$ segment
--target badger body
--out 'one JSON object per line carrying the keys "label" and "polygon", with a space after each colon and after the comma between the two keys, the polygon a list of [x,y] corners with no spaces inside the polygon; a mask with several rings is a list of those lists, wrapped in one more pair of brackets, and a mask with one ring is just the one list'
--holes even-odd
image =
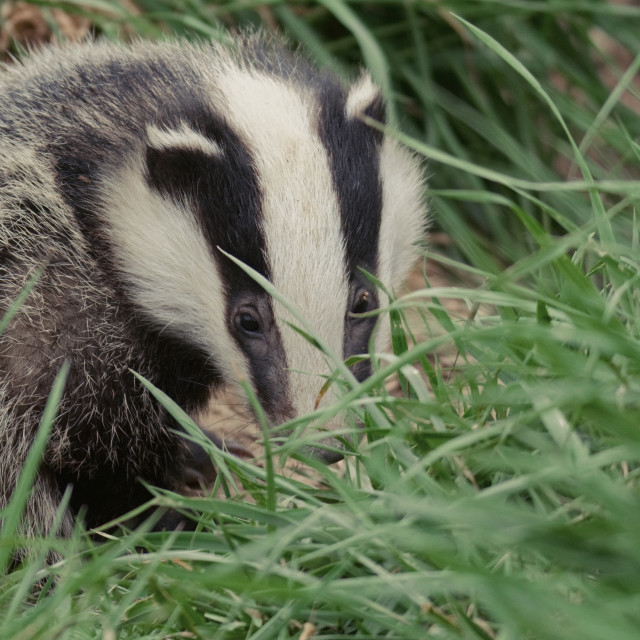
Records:
{"label": "badger body", "polygon": [[[176,488],[184,464],[183,445],[168,414],[148,393],[131,371],[141,374],[192,414],[206,406],[217,387],[249,382],[274,425],[312,410],[331,364],[291,326],[291,313],[227,256],[232,255],[269,280],[307,318],[316,336],[341,358],[367,351],[375,319],[358,315],[379,306],[379,294],[360,269],[367,270],[392,289],[404,278],[424,223],[421,173],[415,158],[363,121],[365,116],[384,122],[383,98],[365,73],[351,86],[313,67],[265,36],[235,37],[230,44],[140,43],[129,45],[90,43],[43,50],[0,73],[0,318],[37,272],[38,281],[0,338],[0,509],[7,504],[34,437],[55,376],[65,360],[70,367],[62,401],[25,515],[26,533],[48,532],[64,491],[72,485],[71,505],[61,532],[67,533],[79,508],[85,506],[87,525],[99,525],[144,502],[148,497],[138,478],[161,487]],[[366,360],[352,368],[358,380],[371,373]]]}

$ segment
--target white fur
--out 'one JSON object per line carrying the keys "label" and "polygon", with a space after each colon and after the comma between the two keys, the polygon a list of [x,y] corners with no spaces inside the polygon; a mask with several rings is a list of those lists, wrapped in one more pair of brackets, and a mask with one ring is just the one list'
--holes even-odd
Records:
{"label": "white fur", "polygon": [[[424,179],[417,158],[401,147],[391,138],[385,137],[380,158],[380,169],[383,194],[383,208],[378,247],[379,278],[384,285],[392,291],[401,285],[415,261],[418,251],[417,243],[423,238],[426,224],[426,214],[423,197]],[[376,338],[376,350],[383,351],[388,343],[388,333],[385,326],[379,328]],[[384,316],[384,325],[388,325],[388,317]]]}
{"label": "white fur", "polygon": [[222,150],[216,143],[191,128],[186,123],[182,122],[179,129],[162,129],[152,125],[147,126],[147,133],[149,144],[154,148],[160,150],[174,147],[181,148],[187,148],[195,151],[199,151],[215,157],[222,155]]}
{"label": "white fur", "polygon": [[382,282],[391,287],[396,287],[401,284],[415,260],[418,250],[416,243],[423,238],[426,219],[423,199],[424,179],[416,158],[391,138],[385,138],[380,159],[380,168],[383,190],[383,213],[380,231],[379,252],[379,275]]}
{"label": "white fur", "polygon": [[[314,104],[284,82],[233,69],[225,79],[223,89],[233,121],[254,156],[264,194],[263,207],[263,225],[273,282],[284,297],[295,303],[321,340],[340,358],[342,353],[343,331],[348,292],[339,206],[332,181],[328,158],[316,131],[314,120]],[[290,370],[290,396],[298,413],[311,411],[324,381],[320,376],[332,370],[321,353],[285,324],[287,320],[297,324],[280,304],[274,304],[276,316]]]}

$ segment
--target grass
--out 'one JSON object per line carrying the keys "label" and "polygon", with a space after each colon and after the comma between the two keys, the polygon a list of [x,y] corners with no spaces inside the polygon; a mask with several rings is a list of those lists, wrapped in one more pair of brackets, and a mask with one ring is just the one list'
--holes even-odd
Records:
{"label": "grass", "polygon": [[[129,4],[88,2],[64,3],[66,10],[89,13],[104,37],[155,36],[166,30],[188,36],[216,36],[226,25],[278,24],[323,64],[345,70],[364,60],[393,101],[397,136],[428,159],[434,239],[428,258],[449,276],[449,286],[424,285],[391,304],[395,355],[381,359],[371,379],[347,392],[341,403],[367,415],[361,447],[348,458],[345,476],[316,464],[324,484],[300,482],[267,465],[264,469],[216,452],[220,492],[230,498],[187,498],[158,492],[155,502],[202,513],[198,532],[162,534],[142,530],[92,543],[79,528],[71,540],[32,541],[33,557],[0,582],[0,639],[171,638],[270,639],[413,638],[524,639],[564,638],[636,640],[640,626],[640,320],[639,281],[640,125],[638,9],[633,5],[581,0],[534,2],[403,2],[236,3],[172,2],[136,3],[143,10],[132,18]],[[47,570],[41,562],[52,545],[65,560]],[[383,383],[399,375],[405,394],[391,397]],[[0,534],[0,553],[17,543],[10,531]],[[271,455],[295,455],[293,442]]]}

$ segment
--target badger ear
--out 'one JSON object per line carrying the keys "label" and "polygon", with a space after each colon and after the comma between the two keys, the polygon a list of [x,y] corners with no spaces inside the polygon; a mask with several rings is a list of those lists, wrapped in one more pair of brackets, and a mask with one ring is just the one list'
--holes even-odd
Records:
{"label": "badger ear", "polygon": [[147,179],[152,188],[162,193],[189,195],[196,188],[202,173],[203,167],[222,158],[223,152],[218,143],[192,128],[182,121],[179,126],[174,128],[161,128],[154,125],[147,126],[147,145],[146,149]]}
{"label": "badger ear", "polygon": [[347,98],[345,110],[348,118],[356,118],[360,119],[365,116],[369,117],[381,123],[386,123],[386,109],[381,90],[373,83],[369,74],[363,71],[358,81],[350,88]]}

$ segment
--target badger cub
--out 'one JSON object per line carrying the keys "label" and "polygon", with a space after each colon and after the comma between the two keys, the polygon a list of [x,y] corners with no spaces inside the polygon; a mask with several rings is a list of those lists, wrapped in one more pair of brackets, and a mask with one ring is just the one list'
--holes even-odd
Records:
{"label": "badger cub", "polygon": [[[0,318],[39,269],[42,275],[0,338],[0,509],[7,505],[35,434],[55,376],[65,360],[71,365],[64,395],[25,516],[25,533],[48,532],[64,491],[72,485],[71,503],[60,534],[68,533],[81,506],[89,527],[125,513],[148,498],[139,478],[159,487],[174,488],[182,475],[186,449],[173,421],[132,374],[137,371],[194,415],[206,405],[217,387],[249,381],[273,425],[312,410],[331,364],[290,326],[289,312],[229,258],[229,253],[267,278],[308,319],[319,339],[342,358],[367,351],[375,319],[359,315],[380,305],[380,295],[359,268],[364,268],[391,289],[404,278],[424,223],[421,173],[416,159],[363,120],[365,115],[384,123],[385,109],[380,93],[365,73],[350,86],[262,36],[235,37],[230,44],[140,43],[129,46],[97,42],[45,49],[0,72]],[[315,453],[330,462],[338,458],[339,441],[328,437]],[[357,379],[365,379],[371,368],[365,361],[352,368]]]}

